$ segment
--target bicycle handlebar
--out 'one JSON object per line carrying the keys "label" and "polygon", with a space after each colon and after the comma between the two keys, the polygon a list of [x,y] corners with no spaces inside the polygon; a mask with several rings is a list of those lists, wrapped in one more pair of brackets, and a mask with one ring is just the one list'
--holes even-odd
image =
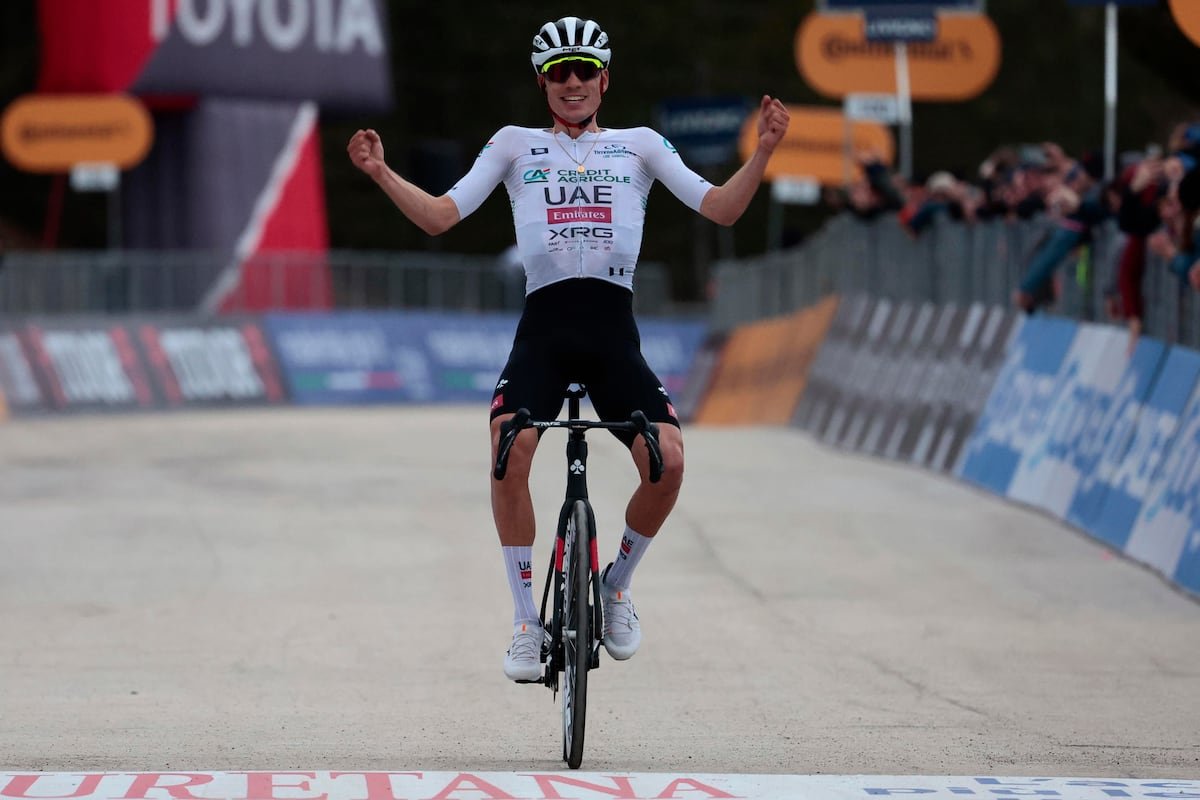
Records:
{"label": "bicycle handlebar", "polygon": [[520,408],[512,418],[501,423],[496,462],[493,473],[496,480],[503,480],[506,474],[509,455],[518,433],[527,428],[567,428],[575,430],[600,429],[626,431],[641,435],[646,444],[649,457],[649,481],[656,484],[661,478],[663,471],[662,455],[658,439],[659,428],[657,424],[649,421],[642,411],[634,411],[627,422],[609,422],[589,420],[570,420],[534,421],[526,408]]}

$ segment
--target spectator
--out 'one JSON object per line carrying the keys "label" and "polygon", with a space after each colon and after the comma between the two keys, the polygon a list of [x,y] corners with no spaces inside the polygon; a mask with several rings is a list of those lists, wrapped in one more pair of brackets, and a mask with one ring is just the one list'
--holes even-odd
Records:
{"label": "spectator", "polygon": [[1125,320],[1130,330],[1131,340],[1136,340],[1143,329],[1145,304],[1143,290],[1148,238],[1162,223],[1158,208],[1160,200],[1167,190],[1163,169],[1162,154],[1151,147],[1140,162],[1127,167],[1117,181],[1119,196],[1117,216],[1118,227],[1125,235],[1125,242],[1118,264],[1115,284],[1106,290],[1106,303],[1109,315],[1115,319]]}
{"label": "spectator", "polygon": [[1068,159],[1056,145],[1047,142],[1043,147],[1043,173],[1046,177],[1044,198],[1047,211],[1056,224],[1034,253],[1014,297],[1015,304],[1027,313],[1032,313],[1042,306],[1051,305],[1056,298],[1054,272],[1067,256],[1079,246],[1090,241],[1092,229],[1111,215],[1111,202],[1105,189],[1097,180],[1098,162],[1093,158],[1084,163]]}
{"label": "spectator", "polygon": [[886,212],[900,210],[905,200],[896,185],[885,164],[876,152],[864,152],[856,159],[862,175],[850,184],[837,198],[827,197],[826,202],[833,204],[840,208],[847,208],[859,218],[865,220],[871,220]]}
{"label": "spectator", "polygon": [[910,233],[917,236],[939,216],[944,215],[959,221],[972,221],[975,217],[976,200],[968,187],[948,171],[938,171],[931,175],[925,183],[923,198],[918,202],[915,212],[903,220]]}

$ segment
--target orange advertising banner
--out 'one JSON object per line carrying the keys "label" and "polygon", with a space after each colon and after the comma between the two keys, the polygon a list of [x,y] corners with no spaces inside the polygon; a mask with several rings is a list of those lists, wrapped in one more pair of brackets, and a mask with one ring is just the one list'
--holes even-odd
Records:
{"label": "orange advertising banner", "polygon": [[785,316],[742,325],[733,331],[721,354],[710,386],[697,410],[695,421],[699,424],[786,424],[790,421],[806,385],[808,372],[827,333],[838,305],[838,298],[830,296],[814,305]]}
{"label": "orange advertising banner", "polygon": [[1169,0],[1169,6],[1176,23],[1188,38],[1196,45],[1200,47],[1200,3],[1195,0]]}
{"label": "orange advertising banner", "polygon": [[[790,118],[789,128],[767,165],[765,176],[768,181],[783,177],[809,177],[825,185],[840,185],[858,177],[859,171],[853,159],[865,151],[873,153],[884,163],[890,165],[894,162],[895,148],[892,133],[886,126],[875,122],[853,121],[849,125],[840,108],[787,105]],[[743,160],[750,157],[757,145],[757,114],[753,114],[744,124],[739,142],[739,150]]]}
{"label": "orange advertising banner", "polygon": [[[896,59],[892,43],[867,41],[863,15],[810,13],[796,30],[794,52],[800,74],[813,89],[827,96],[840,97],[852,93],[896,93]],[[944,13],[938,15],[938,34],[933,42],[910,42],[906,47],[911,98],[925,101],[954,101],[972,99],[990,86],[999,69],[1001,57],[1001,38],[990,18],[982,14]]]}
{"label": "orange advertising banner", "polygon": [[122,168],[134,167],[146,156],[153,139],[153,123],[150,115],[141,102],[127,95],[58,95],[38,94],[21,96],[7,107],[0,122],[0,146],[6,159],[21,170],[39,173],[65,172],[82,163],[107,163]]}

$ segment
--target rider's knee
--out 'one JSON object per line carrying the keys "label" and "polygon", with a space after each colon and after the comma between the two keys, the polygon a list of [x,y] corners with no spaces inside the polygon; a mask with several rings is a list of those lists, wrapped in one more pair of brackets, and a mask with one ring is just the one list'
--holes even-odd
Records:
{"label": "rider's knee", "polygon": [[673,494],[678,492],[682,485],[684,473],[684,462],[682,450],[673,448],[663,448],[663,471],[660,480],[656,483],[646,483],[655,490],[664,494]]}

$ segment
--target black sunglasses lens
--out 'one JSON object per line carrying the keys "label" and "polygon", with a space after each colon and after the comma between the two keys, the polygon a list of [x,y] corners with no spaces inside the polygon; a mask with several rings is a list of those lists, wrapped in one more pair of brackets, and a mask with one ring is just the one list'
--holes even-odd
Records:
{"label": "black sunglasses lens", "polygon": [[550,66],[545,74],[548,80],[557,83],[562,83],[567,81],[572,72],[582,81],[586,82],[596,77],[600,70],[594,64],[586,61],[575,60],[559,62]]}

